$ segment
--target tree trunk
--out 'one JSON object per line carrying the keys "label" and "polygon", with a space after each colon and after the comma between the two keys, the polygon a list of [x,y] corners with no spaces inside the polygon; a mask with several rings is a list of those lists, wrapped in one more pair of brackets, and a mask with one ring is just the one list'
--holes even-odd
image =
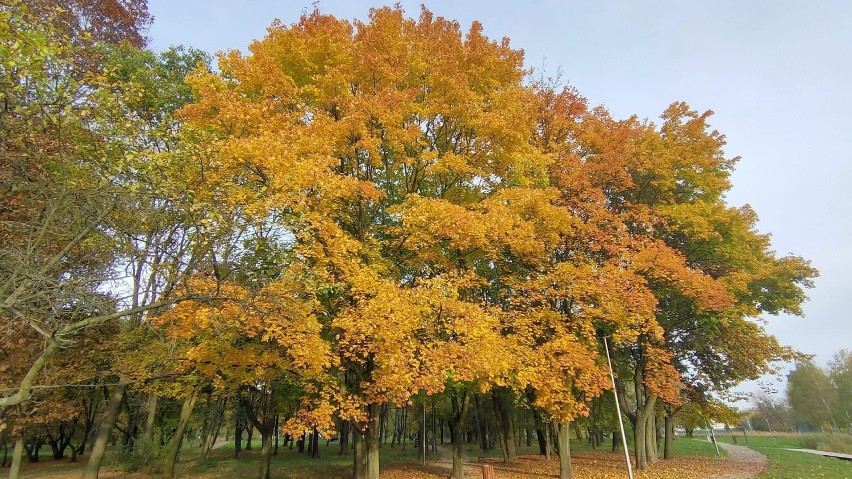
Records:
{"label": "tree trunk", "polygon": [[480,449],[484,452],[489,451],[488,430],[487,420],[485,414],[485,406],[481,403],[479,394],[473,393],[473,403],[475,427],[478,432],[478,437],[480,445]]}
{"label": "tree trunk", "polygon": [[315,459],[320,457],[319,452],[319,443],[320,441],[318,428],[314,426],[312,433],[312,448],[310,452],[310,457]]}
{"label": "tree trunk", "polygon": [[656,437],[657,434],[656,429],[656,415],[652,409],[651,413],[646,416],[645,441],[646,455],[649,465],[658,462],[657,444]]}
{"label": "tree trunk", "polygon": [[371,404],[367,406],[368,414],[368,422],[365,435],[367,449],[366,454],[366,479],[379,479],[380,423],[380,406],[377,404]]}
{"label": "tree trunk", "polygon": [[551,426],[549,423],[544,424],[545,432],[545,456],[547,461],[550,461],[552,454]]}
{"label": "tree trunk", "polygon": [[[273,456],[277,456],[278,454],[280,434],[280,426],[279,422],[280,418],[280,415],[275,415],[275,426],[273,434],[274,434],[274,443]],[[286,436],[285,439],[286,442]]]}
{"label": "tree trunk", "polygon": [[200,462],[204,463],[208,460],[210,452],[215,444],[218,437],[219,430],[227,403],[227,399],[222,397],[218,397],[212,407],[208,419],[205,430],[205,440],[203,441]]}
{"label": "tree trunk", "polygon": [[431,423],[431,444],[433,453],[437,453],[437,426],[436,421],[437,419],[436,414],[435,399],[433,396],[432,400],[431,409],[432,418]]}
{"label": "tree trunk", "polygon": [[537,409],[532,405],[535,400],[535,393],[531,390],[527,390],[527,396],[528,404],[530,404],[530,411],[532,412],[534,425],[540,452],[541,455],[546,455],[546,439],[543,427],[543,421]]}
{"label": "tree trunk", "polygon": [[274,430],[274,418],[268,418],[263,421],[263,426],[260,430],[262,442],[261,447],[259,479],[270,479],[270,466],[272,446],[272,434]]}
{"label": "tree trunk", "polygon": [[560,475],[560,479],[571,479],[573,476],[573,472],[570,454],[570,422],[565,422],[558,426],[557,438],[559,451]]}
{"label": "tree trunk", "polygon": [[242,439],[243,427],[238,420],[235,426],[234,446],[235,446],[234,450],[234,454],[235,458],[238,458],[240,453],[242,449]]}
{"label": "tree trunk", "polygon": [[634,453],[636,461],[636,466],[637,470],[643,471],[648,469],[649,465],[647,460],[645,440],[646,440],[646,425],[647,423],[644,417],[638,417],[634,423]]}
{"label": "tree trunk", "polygon": [[19,479],[20,475],[20,470],[22,459],[24,447],[24,442],[23,437],[16,438],[13,453],[11,466],[9,474],[9,479]]}
{"label": "tree trunk", "polygon": [[90,457],[82,476],[83,479],[97,479],[98,474],[112,430],[116,422],[117,417],[126,388],[127,384],[123,382],[119,382],[113,389],[109,397],[107,409],[101,420],[92,448]]}
{"label": "tree trunk", "polygon": [[182,447],[183,440],[197,397],[197,390],[193,390],[189,398],[185,399],[182,406],[178,426],[167,456],[163,472],[164,477],[168,479],[174,477],[176,463]]}
{"label": "tree trunk", "polygon": [[149,394],[146,406],[146,413],[147,413],[144,431],[144,439],[149,445],[153,444],[154,436],[154,432],[156,416],[158,400],[158,395],[151,393],[153,394]]}
{"label": "tree trunk", "polygon": [[408,416],[408,406],[404,405],[402,412],[402,420],[400,428],[402,439],[402,448],[405,449],[406,447],[407,438]]}
{"label": "tree trunk", "polygon": [[674,419],[672,416],[666,415],[664,421],[665,428],[664,449],[664,459],[670,459],[674,458],[673,450],[674,430]]}
{"label": "tree trunk", "polygon": [[353,441],[353,475],[354,479],[365,479],[366,475],[366,446],[363,433],[356,423],[352,425]]}
{"label": "tree trunk", "polygon": [[419,403],[417,410],[419,427],[418,428],[418,458],[422,466],[426,464],[426,454],[427,450],[426,437],[426,412],[425,403]]}
{"label": "tree trunk", "polygon": [[381,445],[387,442],[387,436],[389,417],[390,406],[386,403],[381,406],[379,416],[379,441]]}
{"label": "tree trunk", "polygon": [[349,455],[349,444],[350,424],[348,421],[344,421],[340,420],[340,447],[338,455]]}
{"label": "tree trunk", "polygon": [[470,400],[468,391],[463,391],[460,397],[457,392],[451,395],[452,413],[451,438],[453,462],[452,475],[452,479],[464,479],[463,453],[464,441],[464,426],[469,408]]}
{"label": "tree trunk", "polygon": [[501,432],[501,437],[503,445],[503,450],[504,462],[511,463],[517,459],[517,452],[511,414],[511,410],[513,406],[513,399],[512,390],[505,388],[499,390],[495,390],[492,394],[496,413]]}

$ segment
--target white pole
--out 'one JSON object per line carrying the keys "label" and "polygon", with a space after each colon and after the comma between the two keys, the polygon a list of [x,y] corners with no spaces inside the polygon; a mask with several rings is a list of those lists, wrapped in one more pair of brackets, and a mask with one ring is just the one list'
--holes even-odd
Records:
{"label": "white pole", "polygon": [[720,453],[718,445],[715,436],[712,424],[706,417],[705,419],[705,423],[707,424],[709,432],[710,437],[715,447],[717,457],[720,456]]}
{"label": "white pole", "polygon": [[632,467],[629,455],[622,417],[620,409],[612,365],[606,336],[603,337],[610,374],[613,388],[613,392],[616,404],[616,410],[621,433],[624,452],[629,476],[630,479],[633,479]]}

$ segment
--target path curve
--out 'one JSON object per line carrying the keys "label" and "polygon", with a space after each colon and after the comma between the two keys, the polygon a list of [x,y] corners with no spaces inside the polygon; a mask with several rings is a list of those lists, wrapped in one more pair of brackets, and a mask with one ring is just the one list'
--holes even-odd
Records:
{"label": "path curve", "polygon": [[766,456],[750,448],[721,442],[716,443],[728,453],[726,461],[730,462],[736,468],[736,472],[728,472],[711,476],[712,479],[751,479],[767,469],[768,461]]}

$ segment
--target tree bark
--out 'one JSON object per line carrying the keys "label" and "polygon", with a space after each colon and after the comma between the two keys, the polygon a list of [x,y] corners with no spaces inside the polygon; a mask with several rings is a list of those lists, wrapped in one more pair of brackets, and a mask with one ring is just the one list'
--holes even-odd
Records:
{"label": "tree bark", "polygon": [[502,388],[493,392],[493,399],[495,407],[495,411],[501,431],[501,437],[503,445],[503,450],[504,462],[510,463],[517,460],[517,452],[511,414],[511,410],[514,402],[511,389]]}
{"label": "tree bark", "polygon": [[176,463],[182,447],[183,440],[197,397],[197,390],[193,390],[190,396],[183,403],[179,419],[179,423],[171,444],[169,450],[164,467],[163,475],[168,479],[174,477]]}
{"label": "tree bark", "polygon": [[379,479],[380,425],[380,406],[377,404],[371,404],[367,406],[368,414],[368,422],[365,435],[367,449],[366,454],[366,479]]}
{"label": "tree bark", "polygon": [[218,397],[213,406],[206,425],[205,438],[202,447],[200,461],[203,463],[207,461],[210,453],[217,439],[227,402],[227,398]]}
{"label": "tree bark", "polygon": [[573,472],[570,454],[570,422],[565,422],[558,426],[557,438],[559,451],[560,475],[560,479],[571,479],[573,476]]}
{"label": "tree bark", "polygon": [[646,427],[645,431],[646,435],[645,441],[646,455],[649,465],[658,462],[657,444],[656,435],[657,437],[656,424],[656,415],[653,411],[646,415]]}
{"label": "tree bark", "polygon": [[356,423],[352,425],[353,440],[353,475],[354,479],[365,479],[366,475],[366,446],[363,433]]}
{"label": "tree bark", "polygon": [[552,425],[549,423],[544,424],[545,432],[545,457],[547,461],[550,461],[552,454],[551,426]]}
{"label": "tree bark", "polygon": [[426,439],[426,412],[425,403],[419,403],[417,411],[419,427],[418,428],[418,458],[422,466],[426,464],[426,454],[427,450]]}
{"label": "tree bark", "polygon": [[143,433],[145,441],[149,444],[153,444],[155,424],[158,401],[158,395],[151,393],[153,394],[149,394],[146,406],[146,420]]}
{"label": "tree bark", "polygon": [[340,447],[338,455],[349,455],[349,446],[350,424],[348,421],[344,421],[340,420]]}
{"label": "tree bark", "polygon": [[234,454],[235,458],[238,458],[240,453],[242,449],[242,439],[243,427],[238,420],[235,426],[234,446],[235,446],[234,450]]}
{"label": "tree bark", "polygon": [[272,451],[272,433],[274,429],[274,421],[271,417],[264,421],[263,426],[260,430],[262,442],[261,447],[260,464],[259,479],[270,479],[271,449]]}
{"label": "tree bark", "polygon": [[319,435],[319,431],[317,427],[314,427],[312,433],[312,448],[310,452],[310,458],[320,458],[319,451],[319,444],[320,440]]}
{"label": "tree bark", "polygon": [[452,479],[464,479],[463,455],[464,439],[464,427],[470,403],[469,393],[465,390],[461,394],[455,393],[451,395],[452,413],[451,438],[453,462],[452,475]]}
{"label": "tree bark", "polygon": [[673,448],[674,432],[674,419],[671,415],[666,415],[664,421],[665,427],[664,450],[664,459],[670,459],[674,458]]}
{"label": "tree bark", "polygon": [[116,421],[123,397],[127,387],[126,383],[120,381],[113,389],[109,397],[107,409],[102,419],[97,432],[88,462],[82,476],[83,479],[97,479],[98,473],[105,454],[106,447],[111,433]]}
{"label": "tree bark", "polygon": [[24,442],[23,437],[18,437],[15,441],[12,458],[11,468],[9,474],[9,479],[19,479],[20,475],[20,470],[22,459],[24,446]]}

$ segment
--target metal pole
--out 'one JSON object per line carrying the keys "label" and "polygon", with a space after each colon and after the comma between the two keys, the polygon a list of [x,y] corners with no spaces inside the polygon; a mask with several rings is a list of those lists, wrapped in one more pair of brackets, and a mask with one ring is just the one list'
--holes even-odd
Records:
{"label": "metal pole", "polygon": [[709,420],[705,418],[705,423],[707,424],[711,440],[715,447],[716,451],[717,457],[720,456],[720,453],[718,445],[715,436],[712,424]]}
{"label": "metal pole", "polygon": [[616,406],[617,415],[619,423],[624,451],[628,472],[629,478],[633,479],[632,465],[630,460],[624,428],[622,416],[619,403],[611,360],[606,335],[603,338],[610,372]]}
{"label": "metal pole", "polygon": [[773,439],[773,443],[777,448],[777,441],[775,437],[774,432],[771,427],[771,425],[768,417],[764,419],[767,421],[767,425],[769,429],[770,434]]}

